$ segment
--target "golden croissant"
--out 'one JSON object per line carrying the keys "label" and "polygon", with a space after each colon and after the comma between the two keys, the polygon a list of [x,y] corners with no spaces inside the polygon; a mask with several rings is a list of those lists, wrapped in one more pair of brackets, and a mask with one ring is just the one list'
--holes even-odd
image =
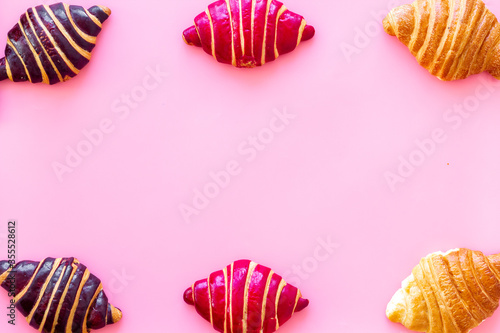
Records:
{"label": "golden croissant", "polygon": [[9,31],[5,53],[5,58],[0,59],[0,80],[9,79],[14,82],[27,81],[34,83],[41,82],[51,84],[66,81],[77,75],[80,71],[89,61],[91,57],[91,52],[95,46],[97,35],[101,32],[102,24],[109,16],[111,12],[106,6],[94,6],[88,9],[78,6],[70,5],[63,3],[58,3],[51,5],[42,5],[28,9],[20,18],[17,24]]}
{"label": "golden croissant", "polygon": [[12,311],[14,306],[27,320],[30,325],[41,332],[48,333],[86,333],[117,322],[122,318],[122,312],[109,303],[106,295],[103,290],[101,281],[76,259],[72,258],[46,258],[40,262],[30,261],[21,261],[14,265],[6,261],[0,261],[0,285],[7,290],[11,299],[11,306],[6,308]]}
{"label": "golden croissant", "polygon": [[241,68],[252,68],[273,61],[279,56],[294,50],[300,42],[311,39],[315,35],[315,30],[312,26],[308,25],[303,17],[288,10],[281,2],[274,0],[219,0],[207,6],[209,7],[194,19],[195,25],[183,31],[183,39],[187,44],[202,47],[205,52],[213,56],[217,61]]}
{"label": "golden croissant", "polygon": [[223,269],[210,274],[208,278],[197,281],[184,292],[184,302],[195,306],[197,312],[204,318],[211,323],[214,329],[220,332],[245,333],[272,333],[279,329],[283,324],[289,320],[294,313],[302,310],[308,306],[309,301],[303,298],[300,291],[295,287],[286,283],[282,277],[274,273],[271,269],[248,260],[238,260]]}
{"label": "golden croissant", "polygon": [[417,0],[411,4],[404,5],[393,9],[383,21],[384,29],[389,35],[396,36],[401,42],[407,46],[418,62],[432,74],[445,81],[465,79],[469,76],[486,71],[500,80],[500,26],[495,16],[489,11],[481,0]]}
{"label": "golden croissant", "polygon": [[402,288],[397,291],[388,305],[386,314],[391,321],[400,323],[411,330],[420,332],[439,333],[465,333],[476,327],[493,314],[499,305],[500,295],[500,255],[486,256],[482,252],[465,249],[456,249],[445,253],[433,253],[422,259],[419,264],[413,270],[411,275],[403,281]]}

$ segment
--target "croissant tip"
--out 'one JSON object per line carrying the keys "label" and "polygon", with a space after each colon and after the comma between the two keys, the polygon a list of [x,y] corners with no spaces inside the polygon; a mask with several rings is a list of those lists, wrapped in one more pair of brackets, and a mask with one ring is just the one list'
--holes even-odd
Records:
{"label": "croissant tip", "polygon": [[395,36],[395,32],[391,23],[390,24],[389,15],[390,15],[389,13],[383,21],[383,25],[384,31],[388,34],[392,36]]}
{"label": "croissant tip", "polygon": [[304,29],[304,30],[301,41],[306,41],[313,38],[315,34],[315,29],[314,27],[310,25],[306,25],[306,26]]}
{"label": "croissant tip", "polygon": [[185,290],[183,297],[185,302],[190,305],[194,305],[193,293],[192,292],[192,287],[189,288]]}
{"label": "croissant tip", "polygon": [[110,305],[111,307],[112,322],[115,323],[116,323],[121,320],[123,315],[121,310],[120,309],[115,307],[112,305]]}
{"label": "croissant tip", "polygon": [[201,41],[198,34],[195,26],[194,25],[183,31],[183,39],[186,44],[201,47],[202,45]]}
{"label": "croissant tip", "polygon": [[308,299],[300,298],[295,309],[295,312],[297,312],[301,311],[306,308],[309,304],[309,300]]}
{"label": "croissant tip", "polygon": [[111,11],[108,7],[99,5],[98,7],[100,7],[102,11],[106,13],[106,15],[110,16],[111,15]]}

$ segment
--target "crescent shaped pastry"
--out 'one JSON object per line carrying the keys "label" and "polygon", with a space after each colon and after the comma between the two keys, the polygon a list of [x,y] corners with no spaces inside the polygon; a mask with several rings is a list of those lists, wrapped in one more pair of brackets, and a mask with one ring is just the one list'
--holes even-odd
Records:
{"label": "crescent shaped pastry", "polygon": [[471,75],[487,71],[496,78],[500,80],[500,27],[496,18],[486,7],[482,0],[417,0],[411,4],[404,5],[393,9],[383,21],[385,31],[390,35],[395,36],[406,46],[416,58],[419,64],[441,80],[447,81],[464,79]]}
{"label": "crescent shaped pastry", "polygon": [[486,257],[482,252],[465,249],[456,249],[445,253],[433,253],[424,258],[420,262],[413,270],[411,275],[403,281],[402,288],[397,291],[388,305],[386,313],[389,320],[402,324],[410,330],[421,332],[438,333],[446,332],[451,333],[463,333],[468,332],[493,314],[499,305],[500,295],[500,255]]}
{"label": "crescent shaped pastry", "polygon": [[86,333],[117,322],[122,318],[122,312],[109,303],[106,295],[103,290],[101,281],[76,259],[72,258],[47,258],[39,262],[33,261],[20,261],[13,267],[6,261],[0,261],[0,285],[9,292],[9,296],[13,296],[17,310],[25,317],[30,325],[41,332],[50,333]]}
{"label": "crescent shaped pastry", "polygon": [[103,22],[107,20],[111,12],[108,8],[101,6],[94,6],[88,9],[78,6],[70,5],[63,3],[59,3],[51,5],[42,5],[28,9],[20,18],[17,24],[10,30],[5,51],[5,58],[0,59],[0,80],[9,79],[14,82],[25,81],[50,84],[66,81],[75,76],[87,65],[91,57],[91,53],[95,46],[97,37],[101,30]]}
{"label": "crescent shaped pastry", "polygon": [[229,265],[223,269],[210,274],[209,277],[198,281],[185,291],[184,296],[185,302],[195,306],[197,312],[204,318],[211,323],[214,329],[220,332],[245,333],[270,333],[275,331],[291,318],[294,312],[302,311],[310,302],[302,297],[300,291],[293,286],[286,283],[281,276],[277,275],[270,269],[249,260],[239,260]]}
{"label": "crescent shaped pastry", "polygon": [[301,41],[311,40],[315,33],[314,27],[307,25],[303,17],[288,10],[281,2],[274,0],[219,0],[209,5],[207,10],[197,16],[194,20],[195,25],[185,30],[183,34],[184,41],[189,45],[201,46],[205,52],[211,55],[219,62],[232,65],[241,68],[252,68],[273,61],[279,56],[293,51]]}

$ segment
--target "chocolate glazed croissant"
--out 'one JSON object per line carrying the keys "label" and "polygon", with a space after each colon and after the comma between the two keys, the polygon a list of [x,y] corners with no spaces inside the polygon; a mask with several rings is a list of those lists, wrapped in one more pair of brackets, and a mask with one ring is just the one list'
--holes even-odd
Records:
{"label": "chocolate glazed croissant", "polygon": [[101,30],[102,24],[109,16],[111,12],[108,8],[101,6],[94,6],[87,10],[80,6],[69,5],[62,3],[58,3],[49,6],[43,5],[28,9],[26,13],[21,16],[19,22],[8,34],[7,45],[5,51],[5,58],[0,60],[0,80],[9,79],[14,82],[23,81],[29,81],[33,83],[41,82],[51,84],[66,81],[77,75],[80,71],[89,61],[91,57],[91,52],[95,46],[97,36]]}
{"label": "chocolate glazed croissant", "polygon": [[17,310],[26,317],[29,324],[40,331],[48,333],[86,333],[93,329],[99,329],[108,324],[115,323],[121,319],[122,315],[121,311],[108,303],[107,297],[103,291],[101,281],[88,271],[86,267],[73,258],[48,258],[40,262],[28,261],[19,262],[12,269],[7,261],[0,261],[0,282],[3,288],[9,291],[9,296],[14,296]]}
{"label": "chocolate glazed croissant", "polygon": [[408,328],[415,331],[432,333],[453,332],[468,332],[493,314],[499,305],[500,295],[500,255],[496,255],[487,257],[481,252],[464,249],[458,249],[443,253],[433,253],[422,259],[419,265],[414,268],[412,274],[402,282],[402,288],[397,291],[388,305],[386,314],[391,321],[401,323]]}
{"label": "chocolate glazed croissant", "polygon": [[302,298],[299,290],[288,284],[278,275],[268,268],[247,260],[239,260],[229,265],[222,270],[212,273],[207,279],[199,280],[184,292],[184,302],[194,306],[199,314],[211,323],[214,329],[220,332],[245,333],[253,333],[257,332],[266,333],[274,332],[287,321],[291,318],[292,314],[302,310],[309,304],[308,300]]}
{"label": "chocolate glazed croissant", "polygon": [[195,25],[185,30],[183,34],[184,41],[189,45],[202,46],[205,52],[213,56],[217,61],[239,67],[252,68],[274,60],[280,55],[293,51],[301,41],[310,40],[316,32],[312,26],[307,25],[303,17],[288,10],[281,2],[274,0],[220,0],[209,5],[207,10],[196,17],[194,21]]}
{"label": "chocolate glazed croissant", "polygon": [[392,10],[384,20],[383,24],[386,32],[391,35],[396,37],[409,48],[411,52],[417,59],[420,65],[439,78],[446,81],[463,79],[471,75],[486,71],[500,80],[500,27],[496,18],[485,6],[482,0],[418,0],[409,5],[403,5]]}

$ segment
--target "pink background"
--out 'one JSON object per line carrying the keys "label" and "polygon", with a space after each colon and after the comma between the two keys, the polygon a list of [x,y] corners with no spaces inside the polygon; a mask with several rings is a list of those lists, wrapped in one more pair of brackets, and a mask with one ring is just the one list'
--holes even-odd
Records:
{"label": "pink background", "polygon": [[[75,255],[102,280],[112,303],[124,310],[124,320],[102,332],[213,332],[209,325],[181,300],[183,291],[193,282],[239,258],[248,258],[271,267],[300,288],[311,305],[288,322],[279,332],[408,332],[402,326],[389,322],[384,315],[387,302],[422,256],[435,251],[467,246],[490,254],[499,252],[500,170],[500,87],[487,73],[454,83],[441,82],[422,69],[404,46],[381,31],[381,18],[388,12],[389,0],[342,1],[286,0],[287,8],[303,15],[318,31],[314,39],[301,45],[296,51],[258,69],[241,70],[217,63],[201,50],[184,44],[180,34],[207,5],[209,1],[105,0],[113,12],[99,38],[91,63],[74,80],[53,86],[0,82],[0,254],[6,256],[7,219],[18,219],[18,260]],[[96,129],[102,121],[110,121],[112,129],[72,171],[59,180],[51,165],[65,162],[68,147],[75,149],[86,139],[82,131]],[[213,186],[210,174],[222,171],[232,160],[239,164],[238,172],[187,224],[178,207],[192,204],[196,189]],[[5,45],[7,32],[25,9],[41,2],[20,0],[1,6],[0,45]],[[0,292],[0,332],[34,332],[19,314],[15,328],[7,324],[8,297]],[[401,158],[420,164],[392,189],[384,177],[387,172],[397,173]],[[147,67],[169,73],[146,97],[140,95],[144,79],[152,86]],[[294,116],[279,134],[267,130],[278,109]],[[500,312],[473,332],[490,332],[500,330]],[[260,134],[267,143],[262,151],[250,150],[248,137]],[[120,99],[131,92],[142,98],[133,108],[124,106]],[[487,0],[487,7],[500,16],[500,3]],[[461,116],[452,113],[456,105],[471,110]],[[322,241],[335,243],[328,253],[319,247]],[[427,156],[420,152],[416,141],[426,143]],[[342,51],[348,45],[357,52],[347,57]],[[434,132],[440,132],[438,143],[428,143]],[[94,1],[81,0],[78,4],[90,7]],[[297,265],[303,273],[293,272]]]}

